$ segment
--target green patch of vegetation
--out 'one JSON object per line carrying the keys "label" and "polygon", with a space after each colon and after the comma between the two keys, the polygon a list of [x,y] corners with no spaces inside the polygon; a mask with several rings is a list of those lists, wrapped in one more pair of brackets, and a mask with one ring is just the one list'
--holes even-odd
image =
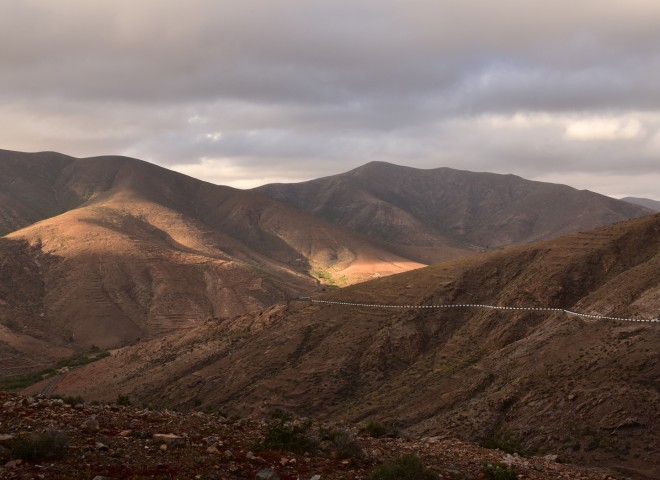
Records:
{"label": "green patch of vegetation", "polygon": [[514,467],[506,464],[498,462],[494,463],[488,463],[484,462],[482,466],[482,470],[488,479],[493,480],[517,480],[518,475]]}
{"label": "green patch of vegetation", "polygon": [[492,449],[498,449],[511,454],[516,453],[520,455],[525,455],[529,453],[523,447],[517,435],[513,431],[506,429],[501,429],[494,432],[487,438],[480,443],[481,447]]}
{"label": "green patch of vegetation", "polygon": [[377,438],[382,437],[387,437],[394,438],[399,436],[399,431],[395,427],[390,424],[385,424],[375,421],[370,421],[361,427],[360,431],[365,434],[369,436]]}
{"label": "green patch of vegetation", "polygon": [[117,405],[122,406],[130,406],[131,402],[128,396],[120,394],[119,393],[115,402]]}
{"label": "green patch of vegetation", "polygon": [[322,427],[319,430],[319,435],[320,439],[329,443],[329,449],[338,459],[349,459],[356,460],[363,457],[363,453],[362,449],[356,440],[348,431],[336,429],[330,429]]}
{"label": "green patch of vegetation", "polygon": [[62,432],[49,430],[44,432],[21,436],[14,443],[12,447],[12,457],[26,461],[38,461],[64,458],[68,449],[68,437]]}
{"label": "green patch of vegetation", "polygon": [[410,454],[406,454],[389,461],[375,468],[369,476],[369,480],[432,480],[439,479],[438,474],[425,467],[423,463],[416,455]]}
{"label": "green patch of vegetation", "polygon": [[325,270],[312,270],[310,273],[322,283],[328,286],[337,286],[336,282],[332,274]]}
{"label": "green patch of vegetation", "polygon": [[311,422],[307,421],[303,422],[294,422],[290,414],[280,410],[271,414],[273,420],[269,425],[265,437],[256,441],[252,448],[254,451],[267,450],[273,450],[288,451],[298,453],[310,452],[316,450],[317,446],[316,442],[309,436],[309,430],[311,426]]}
{"label": "green patch of vegetation", "polygon": [[0,379],[0,391],[18,391],[43,380],[57,375],[62,368],[72,368],[88,364],[109,356],[111,354],[106,351],[95,351],[85,355],[59,361],[55,366],[36,372]]}

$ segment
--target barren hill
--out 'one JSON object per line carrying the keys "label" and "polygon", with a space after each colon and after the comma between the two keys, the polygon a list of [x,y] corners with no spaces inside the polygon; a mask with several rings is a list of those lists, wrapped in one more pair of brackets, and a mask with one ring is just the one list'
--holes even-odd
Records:
{"label": "barren hill", "polygon": [[374,308],[363,304],[431,305],[446,304],[485,304],[518,307],[553,307],[617,317],[657,317],[660,309],[660,214],[548,241],[510,248],[476,257],[470,257],[349,287],[317,299],[362,305],[328,304],[299,301],[279,304],[265,311],[224,321],[209,321],[193,330],[124,349],[111,357],[69,373],[57,386],[56,393],[110,400],[122,393],[145,405],[214,408],[233,413],[260,415],[276,407],[330,419],[391,421],[415,434],[436,435],[452,434],[464,439],[504,444],[520,450],[553,453],[573,462],[608,465],[636,478],[658,478],[660,467],[658,431],[660,400],[658,391],[660,330],[657,324],[574,317],[559,312],[500,310],[477,308]]}
{"label": "barren hill", "polygon": [[[326,272],[331,269],[339,282],[347,283],[422,266],[372,246],[368,240],[257,193],[209,184],[138,160],[120,157],[73,158],[51,153],[27,154],[1,151],[0,162],[3,196],[0,200],[5,230],[37,221],[0,238],[1,261],[0,286],[3,295],[0,301],[0,351],[15,362],[2,368],[27,368],[34,363],[43,363],[79,348],[114,347],[210,318],[222,318],[260,309],[277,301],[317,289],[316,277],[332,279]],[[35,350],[42,350],[37,361],[27,362]]]}
{"label": "barren hill", "polygon": [[498,247],[547,239],[652,213],[649,209],[587,191],[580,191],[568,186],[531,181],[512,175],[472,172],[443,168],[425,170],[395,165],[383,162],[372,162],[346,173],[295,184],[273,184],[260,187],[256,190],[327,220],[365,235],[397,254],[428,264]]}
{"label": "barren hill", "polygon": [[621,200],[634,204],[639,205],[657,212],[660,212],[660,201],[655,200],[646,198],[630,197],[626,197]]}

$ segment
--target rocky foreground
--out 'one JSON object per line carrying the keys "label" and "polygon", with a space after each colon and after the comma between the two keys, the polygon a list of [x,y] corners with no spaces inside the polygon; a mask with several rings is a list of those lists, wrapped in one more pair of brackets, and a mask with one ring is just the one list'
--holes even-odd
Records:
{"label": "rocky foreground", "polygon": [[[604,470],[580,468],[559,463],[555,456],[523,458],[496,450],[490,450],[449,438],[431,437],[416,439],[373,437],[352,427],[324,426],[282,416],[262,421],[247,420],[200,412],[185,414],[166,410],[158,411],[113,404],[95,405],[80,403],[75,399],[54,399],[0,393],[0,479],[80,479],[91,480],[164,478],[305,480],[356,479],[369,478],[378,467],[404,454],[413,454],[440,479],[473,479],[508,478],[533,479],[617,479]],[[273,433],[281,434],[275,440],[289,442],[293,451],[272,448]]]}

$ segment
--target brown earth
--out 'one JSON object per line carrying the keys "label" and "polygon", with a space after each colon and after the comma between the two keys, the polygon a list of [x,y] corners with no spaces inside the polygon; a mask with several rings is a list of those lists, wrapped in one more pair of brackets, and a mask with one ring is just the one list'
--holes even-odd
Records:
{"label": "brown earth", "polygon": [[[526,311],[498,311],[476,308],[413,308],[389,309],[293,301],[229,320],[211,320],[191,330],[117,351],[113,356],[69,373],[57,386],[56,392],[107,401],[125,393],[143,406],[221,409],[232,414],[260,416],[276,407],[324,419],[358,422],[370,419],[392,421],[413,435],[451,435],[467,440],[507,444],[520,451],[553,453],[570,462],[607,466],[635,478],[660,478],[660,446],[657,434],[659,418],[660,334],[658,324],[583,318],[557,313]],[[658,318],[660,307],[660,214],[532,245],[519,246],[363,283],[318,298],[331,301],[406,305],[479,304],[565,308],[589,314],[626,317]],[[45,385],[36,385],[30,391],[39,392]]]}
{"label": "brown earth", "polygon": [[0,238],[0,357],[12,360],[0,366],[0,377],[20,373],[91,347],[112,348],[200,322],[208,318],[225,318],[260,309],[289,297],[316,290],[320,279],[346,284],[422,266],[372,246],[368,240],[261,195],[210,184],[137,160],[121,157],[78,159],[52,153],[29,154],[0,151],[1,188],[0,225],[6,230],[27,225]]}
{"label": "brown earth", "polygon": [[427,264],[431,264],[499,247],[548,239],[652,213],[650,209],[584,190],[579,190],[563,185],[531,181],[516,176],[464,171],[447,168],[419,169],[380,162],[372,162],[346,173],[294,184],[271,184],[254,189],[316,216],[364,235],[393,253]]}
{"label": "brown earth", "polygon": [[[576,480],[614,480],[607,470],[598,468],[587,469],[559,463],[548,458],[538,457],[527,459],[480,447],[451,438],[427,437],[418,439],[402,438],[372,438],[343,425],[325,425],[314,422],[303,434],[317,444],[302,451],[294,452],[256,447],[257,442],[264,439],[271,423],[238,419],[200,412],[185,414],[165,410],[160,411],[113,405],[94,405],[79,403],[74,399],[52,399],[14,396],[0,393],[0,479],[73,479],[90,480],[94,478],[115,479],[184,478],[206,480],[235,479],[255,479],[260,471],[284,480],[310,479],[318,475],[323,480],[364,479],[379,465],[403,454],[417,455],[426,466],[446,480],[485,479],[483,463],[508,465],[525,478],[532,480],[555,480],[561,478]],[[21,438],[32,438],[47,431],[67,447],[58,458],[22,462],[11,456]],[[342,442],[323,440],[331,432],[340,432],[349,441]],[[286,428],[302,425],[303,421],[294,419],[282,424]]]}

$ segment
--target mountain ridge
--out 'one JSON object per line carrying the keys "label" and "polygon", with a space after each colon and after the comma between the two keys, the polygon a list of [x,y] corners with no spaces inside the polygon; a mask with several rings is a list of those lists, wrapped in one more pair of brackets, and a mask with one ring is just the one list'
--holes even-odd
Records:
{"label": "mountain ridge", "polygon": [[651,213],[650,210],[588,191],[580,191],[564,185],[530,181],[511,174],[478,173],[448,168],[420,169],[395,165],[385,162],[371,162],[345,173],[294,184],[272,184],[253,189],[324,219],[365,235],[391,251],[427,264],[434,263],[511,244],[537,241]]}

